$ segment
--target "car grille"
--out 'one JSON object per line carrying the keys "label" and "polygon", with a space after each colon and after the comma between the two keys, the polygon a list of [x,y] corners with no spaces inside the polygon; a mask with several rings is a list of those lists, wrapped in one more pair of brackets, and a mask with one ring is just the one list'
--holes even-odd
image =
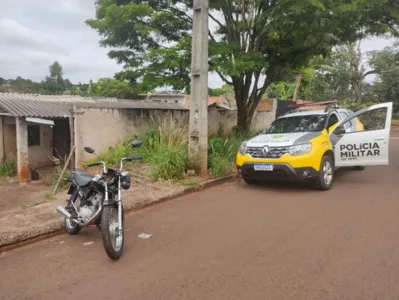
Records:
{"label": "car grille", "polygon": [[269,151],[266,156],[262,153],[262,151],[263,147],[248,147],[247,150],[247,154],[254,158],[276,158],[276,159],[281,157],[285,154],[288,153],[288,148],[286,147],[275,147],[269,148]]}

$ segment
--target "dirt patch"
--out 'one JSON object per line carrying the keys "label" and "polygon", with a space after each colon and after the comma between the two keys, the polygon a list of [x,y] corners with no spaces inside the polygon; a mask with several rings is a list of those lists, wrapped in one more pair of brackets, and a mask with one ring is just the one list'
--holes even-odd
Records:
{"label": "dirt patch", "polygon": [[15,178],[9,178],[11,179],[6,179],[0,182],[0,211],[9,210],[19,208],[25,208],[33,206],[38,204],[44,201],[46,193],[48,193],[50,189],[46,184],[29,183],[19,184]]}

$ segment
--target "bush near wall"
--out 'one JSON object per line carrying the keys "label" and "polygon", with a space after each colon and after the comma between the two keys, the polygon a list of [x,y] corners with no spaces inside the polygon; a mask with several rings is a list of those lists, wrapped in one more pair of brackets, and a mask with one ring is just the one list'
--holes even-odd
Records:
{"label": "bush near wall", "polygon": [[[144,161],[150,164],[151,170],[149,175],[154,180],[180,180],[186,178],[187,170],[193,168],[189,163],[188,138],[188,128],[175,119],[166,119],[149,129],[141,139],[143,143],[142,147],[138,149],[132,149],[129,141],[113,147],[110,147],[108,151],[100,155],[100,158],[112,166],[118,166],[120,159],[125,156],[130,155],[143,155]],[[234,172],[236,154],[242,142],[254,136],[254,133],[243,135],[233,135],[229,137],[222,137],[218,136],[210,138],[208,152],[208,167],[211,176],[215,178],[227,176]]]}

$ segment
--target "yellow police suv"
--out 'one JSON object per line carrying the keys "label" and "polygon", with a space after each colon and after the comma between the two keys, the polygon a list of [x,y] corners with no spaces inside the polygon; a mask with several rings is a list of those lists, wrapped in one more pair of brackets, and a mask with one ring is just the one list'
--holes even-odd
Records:
{"label": "yellow police suv", "polygon": [[[289,112],[275,120],[263,133],[250,140],[243,142],[236,157],[236,164],[239,172],[246,183],[253,184],[266,180],[297,180],[311,183],[320,190],[329,190],[332,186],[334,175],[334,171],[341,167],[352,167],[361,170],[370,165],[388,165],[388,156],[389,140],[392,111],[392,103],[383,103],[363,109],[355,113],[347,108],[338,106],[336,101],[324,101],[311,104],[297,105],[297,109]],[[310,110],[307,106],[328,104],[324,110]]]}

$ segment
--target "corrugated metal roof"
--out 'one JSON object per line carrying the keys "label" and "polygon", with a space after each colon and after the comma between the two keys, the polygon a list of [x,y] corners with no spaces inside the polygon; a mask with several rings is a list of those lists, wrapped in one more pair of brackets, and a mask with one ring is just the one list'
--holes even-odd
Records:
{"label": "corrugated metal roof", "polygon": [[120,100],[113,98],[94,98],[75,96],[67,96],[61,95],[57,96],[7,93],[0,93],[0,112],[7,113],[15,117],[30,117],[53,118],[68,118],[74,104],[78,108],[88,108],[111,109],[125,108],[126,109],[149,109],[172,110],[187,110],[187,108],[177,103],[167,103],[147,102],[139,100]]}

